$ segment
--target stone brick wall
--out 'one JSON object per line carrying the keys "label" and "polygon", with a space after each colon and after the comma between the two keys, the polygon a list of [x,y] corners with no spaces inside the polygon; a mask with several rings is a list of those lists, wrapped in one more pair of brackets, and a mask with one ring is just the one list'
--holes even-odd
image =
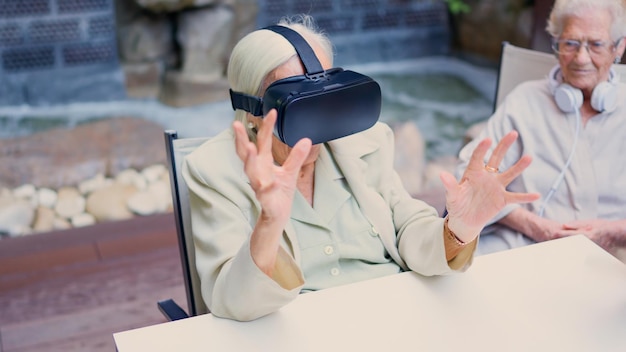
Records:
{"label": "stone brick wall", "polygon": [[5,0],[0,7],[0,78],[0,105],[44,105],[52,103],[64,103],[72,101],[98,101],[124,98],[123,74],[119,68],[115,32],[115,21],[112,0]]}
{"label": "stone brick wall", "polygon": [[258,28],[274,23],[283,16],[305,13],[312,15],[316,20],[317,24],[328,33],[336,48],[336,65],[342,65],[369,62],[390,61],[434,55],[444,55],[449,53],[450,34],[446,4],[442,1],[432,0],[342,0],[338,1],[328,0],[259,0]]}

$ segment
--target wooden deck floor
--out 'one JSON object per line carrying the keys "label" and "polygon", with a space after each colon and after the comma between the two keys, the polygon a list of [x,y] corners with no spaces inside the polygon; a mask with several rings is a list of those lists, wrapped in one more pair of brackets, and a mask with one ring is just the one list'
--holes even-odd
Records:
{"label": "wooden deck floor", "polygon": [[115,351],[112,333],[165,322],[156,305],[157,300],[173,298],[183,306],[186,302],[175,232],[174,218],[171,213],[82,228],[0,241],[0,352],[49,351]]}

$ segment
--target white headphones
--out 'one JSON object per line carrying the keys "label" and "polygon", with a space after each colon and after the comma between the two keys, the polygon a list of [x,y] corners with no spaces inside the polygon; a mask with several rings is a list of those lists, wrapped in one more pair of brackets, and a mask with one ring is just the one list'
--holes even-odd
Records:
{"label": "white headphones", "polygon": [[[583,96],[581,90],[563,82],[562,73],[558,64],[550,71],[549,78],[550,88],[557,105],[563,112],[568,113],[573,112],[581,107],[583,102]],[[617,105],[617,84],[619,81],[619,75],[611,68],[609,72],[609,80],[598,84],[593,90],[591,98],[591,106],[596,110],[600,112],[610,112],[614,111]]]}

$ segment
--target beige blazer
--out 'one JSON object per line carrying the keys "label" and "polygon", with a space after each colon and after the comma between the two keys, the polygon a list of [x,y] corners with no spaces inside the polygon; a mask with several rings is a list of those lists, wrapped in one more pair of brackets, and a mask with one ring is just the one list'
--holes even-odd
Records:
{"label": "beige blazer", "polygon": [[[185,159],[182,172],[190,192],[191,219],[196,251],[196,264],[201,281],[203,299],[214,315],[239,320],[252,320],[275,311],[297,297],[304,282],[304,277],[298,266],[300,258],[298,240],[291,223],[287,224],[283,235],[276,273],[273,278],[268,277],[255,265],[250,255],[249,238],[261,210],[235,150],[233,130],[227,130],[206,142]],[[406,192],[393,168],[393,132],[386,124],[378,123],[373,127],[360,133],[329,142],[328,146],[365,216],[377,230],[388,253],[404,270],[412,270],[423,275],[438,275],[466,269],[471,263],[475,245],[470,245],[451,262],[446,262],[443,235],[443,221],[432,206],[413,198]]]}

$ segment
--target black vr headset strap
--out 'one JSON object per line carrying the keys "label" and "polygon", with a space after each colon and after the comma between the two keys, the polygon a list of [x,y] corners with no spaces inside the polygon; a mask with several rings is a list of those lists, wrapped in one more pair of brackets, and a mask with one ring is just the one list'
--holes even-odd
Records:
{"label": "black vr headset strap", "polygon": [[[306,70],[306,77],[312,79],[317,79],[325,76],[325,71],[322,67],[313,50],[303,37],[295,31],[285,26],[274,25],[263,28],[281,35],[290,42],[295,49]],[[234,110],[241,109],[252,114],[254,116],[263,116],[263,102],[262,98],[238,92],[234,92],[231,88],[230,93],[231,103]]]}
{"label": "black vr headset strap", "polygon": [[254,116],[263,116],[263,102],[262,98],[238,92],[235,92],[231,89],[229,89],[231,101],[231,103],[233,110],[240,109],[250,113]]}
{"label": "black vr headset strap", "polygon": [[323,76],[325,72],[315,54],[313,50],[303,37],[297,32],[287,27],[278,25],[274,25],[263,28],[269,30],[270,30],[281,35],[285,38],[292,44],[296,51],[305,68],[307,77],[314,79],[320,76]]}

